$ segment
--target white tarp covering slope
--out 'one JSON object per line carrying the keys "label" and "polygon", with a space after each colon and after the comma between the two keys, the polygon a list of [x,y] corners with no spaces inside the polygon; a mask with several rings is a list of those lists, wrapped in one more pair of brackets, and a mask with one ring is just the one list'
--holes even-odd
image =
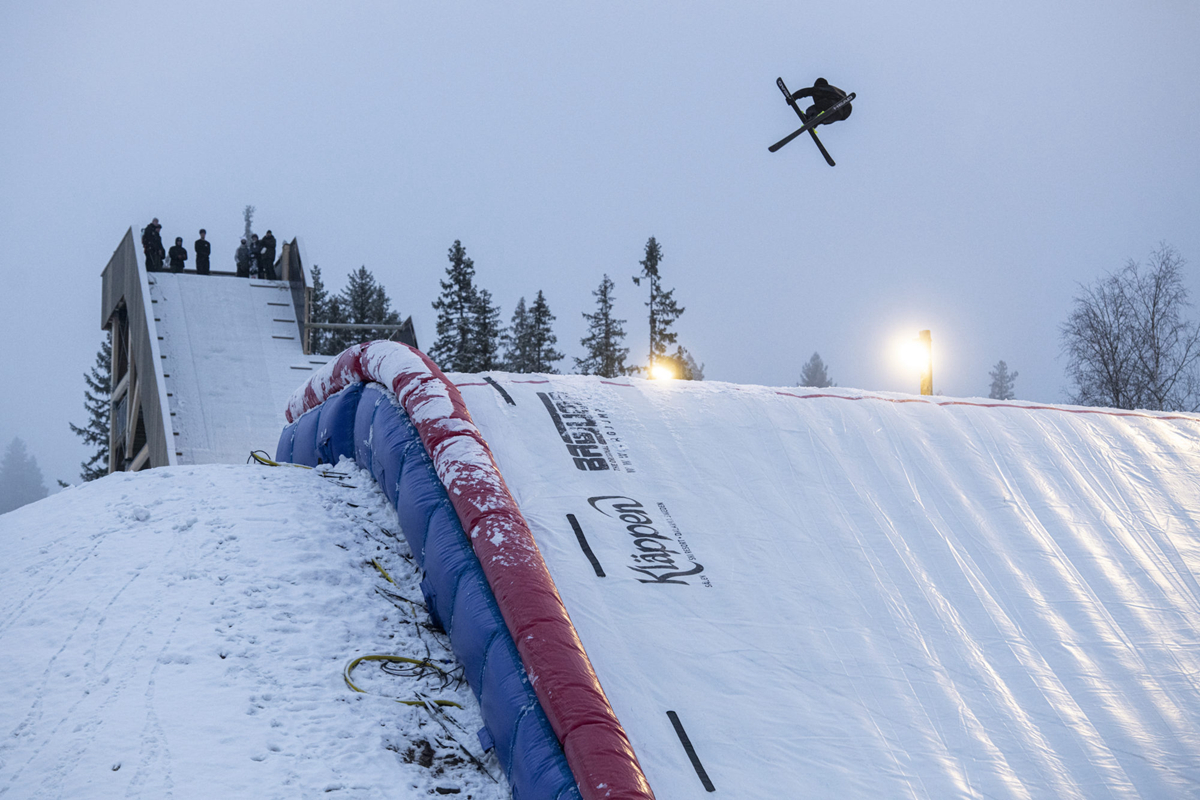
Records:
{"label": "white tarp covering slope", "polygon": [[250,450],[261,449],[273,454],[280,432],[286,423],[283,413],[293,389],[311,375],[313,369],[329,359],[323,356],[304,356],[290,286],[288,282],[159,272],[148,274],[155,328],[158,336],[178,463],[244,463]]}
{"label": "white tarp covering slope", "polygon": [[[388,695],[411,697],[417,691],[467,707],[447,710],[471,733],[483,725],[469,687],[440,686],[440,680],[388,675],[374,662],[358,666],[351,678],[369,694],[355,694],[343,682],[342,669],[352,657],[379,653],[430,658],[454,668],[446,638],[417,627],[426,613],[377,590],[420,600],[419,582],[392,509],[369,475],[343,462],[342,479],[306,469],[221,465],[184,466],[114,474],[0,516],[0,798],[425,798],[433,796],[499,800],[510,796],[502,776],[494,782],[473,766],[427,711],[395,703]],[[399,585],[386,582],[369,560],[376,559]],[[480,751],[473,734],[456,732],[461,742]],[[484,762],[497,777],[501,769],[490,755]]]}
{"label": "white tarp covering slope", "polygon": [[608,696],[660,800],[709,797],[666,712],[674,710],[718,796],[745,798],[1022,798],[1179,797],[1200,795],[1200,438],[1200,422],[1074,413],[1068,409],[942,405],[824,389],[841,397],[800,399],[805,390],[562,376],[494,376],[516,405],[476,375],[453,375],[535,535]]}

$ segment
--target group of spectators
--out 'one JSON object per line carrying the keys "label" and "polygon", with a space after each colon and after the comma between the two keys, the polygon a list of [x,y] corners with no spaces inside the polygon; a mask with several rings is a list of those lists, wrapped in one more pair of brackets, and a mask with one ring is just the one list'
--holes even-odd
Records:
{"label": "group of spectators", "polygon": [[[253,233],[248,241],[243,237],[235,255],[236,273],[238,277],[256,277],[263,279],[276,280],[275,262],[276,256],[276,239],[269,229],[261,239]],[[165,259],[171,272],[182,272],[188,257],[188,251],[183,245],[183,237],[176,237],[174,245],[168,250],[164,250],[161,234],[161,224],[155,217],[142,232],[142,243],[147,271],[163,271]],[[198,274],[208,274],[210,270],[211,243],[207,240],[205,229],[200,229],[198,238],[194,244],[196,270]]]}

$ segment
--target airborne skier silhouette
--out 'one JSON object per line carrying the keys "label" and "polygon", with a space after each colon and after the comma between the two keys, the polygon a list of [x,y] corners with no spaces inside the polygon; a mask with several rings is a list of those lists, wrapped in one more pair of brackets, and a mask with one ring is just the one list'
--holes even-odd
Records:
{"label": "airborne skier silhouette", "polygon": [[[830,84],[825,78],[819,77],[812,86],[793,92],[789,92],[781,77],[777,79],[777,84],[786,99],[803,123],[802,127],[768,148],[770,152],[775,152],[793,139],[805,132],[809,133],[830,166],[835,166],[835,163],[816,135],[815,128],[820,125],[827,125],[848,118],[852,112],[852,102],[856,96]],[[807,97],[812,98],[812,103],[805,111],[801,111],[797,101]]]}

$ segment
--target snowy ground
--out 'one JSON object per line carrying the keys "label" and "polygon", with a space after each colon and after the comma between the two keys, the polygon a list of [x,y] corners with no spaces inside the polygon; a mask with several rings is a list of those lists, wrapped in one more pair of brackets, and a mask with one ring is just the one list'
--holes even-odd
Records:
{"label": "snowy ground", "polygon": [[[417,691],[463,704],[447,711],[470,734],[451,728],[459,742],[478,755],[479,712],[468,687],[437,678],[396,676],[369,662],[354,669],[353,680],[370,694],[355,694],[342,680],[349,659],[366,654],[402,654],[454,667],[444,637],[420,626],[426,614],[398,597],[420,601],[420,591],[393,513],[367,474],[344,462],[339,477],[305,469],[218,465],[190,466],[115,474],[0,517],[0,797],[365,797],[414,798],[445,795],[486,800],[510,796],[493,755],[482,763],[499,782],[484,775],[424,709],[400,705],[385,695],[412,697]],[[390,585],[370,562],[374,557],[397,583]]]}

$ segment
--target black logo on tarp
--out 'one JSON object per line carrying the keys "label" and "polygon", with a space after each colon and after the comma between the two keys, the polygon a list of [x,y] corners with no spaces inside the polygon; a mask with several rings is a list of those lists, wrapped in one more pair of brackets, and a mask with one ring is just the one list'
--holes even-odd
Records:
{"label": "black logo on tarp", "polygon": [[703,575],[704,567],[697,560],[663,504],[659,502],[658,507],[671,528],[673,535],[665,535],[656,527],[654,521],[640,502],[626,496],[598,496],[588,498],[588,503],[595,509],[606,516],[618,519],[624,524],[635,552],[630,555],[635,565],[627,567],[640,575],[638,581],[642,583],[691,585],[685,578],[696,576],[703,585],[711,586],[710,581]]}
{"label": "black logo on tarp", "polygon": [[577,469],[587,471],[612,470],[634,472],[627,453],[615,435],[611,422],[604,412],[591,409],[583,402],[567,396],[560,392],[537,392],[538,396],[545,406]]}

